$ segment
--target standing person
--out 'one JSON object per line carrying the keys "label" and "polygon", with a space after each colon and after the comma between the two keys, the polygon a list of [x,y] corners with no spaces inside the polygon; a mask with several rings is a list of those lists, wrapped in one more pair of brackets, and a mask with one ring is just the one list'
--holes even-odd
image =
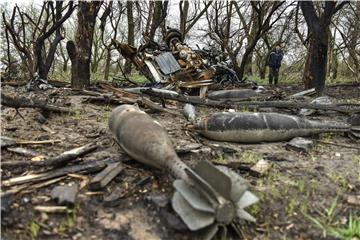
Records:
{"label": "standing person", "polygon": [[283,58],[283,54],[284,55],[280,45],[277,45],[270,53],[268,59],[267,64],[269,67],[269,84],[271,85],[273,82],[274,79],[274,84],[277,85],[278,83],[279,69],[281,65],[281,62]]}

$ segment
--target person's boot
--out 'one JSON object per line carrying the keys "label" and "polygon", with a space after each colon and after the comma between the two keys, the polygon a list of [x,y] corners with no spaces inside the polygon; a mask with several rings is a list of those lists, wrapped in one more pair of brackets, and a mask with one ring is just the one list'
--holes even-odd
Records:
{"label": "person's boot", "polygon": [[278,85],[278,78],[276,76],[274,79],[274,85]]}
{"label": "person's boot", "polygon": [[273,80],[271,75],[270,77],[269,75],[269,85],[272,85]]}

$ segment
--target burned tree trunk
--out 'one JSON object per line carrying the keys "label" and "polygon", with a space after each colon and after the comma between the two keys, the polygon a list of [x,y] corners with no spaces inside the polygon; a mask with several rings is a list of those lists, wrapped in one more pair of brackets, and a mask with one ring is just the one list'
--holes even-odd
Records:
{"label": "burned tree trunk", "polygon": [[335,2],[326,2],[322,13],[318,14],[312,1],[304,1],[299,3],[306,21],[308,28],[308,36],[309,42],[303,77],[303,81],[306,89],[315,87],[317,92],[319,95],[323,92],[325,85],[326,74],[328,54],[329,28],[331,21],[332,16],[348,2],[342,2],[338,4]]}
{"label": "burned tree trunk", "polygon": [[[133,13],[133,3],[132,1],[128,1],[126,2],[127,6],[127,12],[128,30],[128,44],[132,46],[134,46],[135,42],[135,25]],[[127,59],[125,65],[124,73],[125,72],[127,74],[131,73],[132,66],[131,64],[131,60]]]}
{"label": "burned tree trunk", "polygon": [[67,50],[72,64],[71,69],[72,76],[71,77],[71,84],[72,88],[80,89],[86,87],[90,85],[90,71],[91,53],[92,55],[91,49],[93,41],[94,29],[96,21],[96,17],[102,3],[98,1],[84,2],[86,1],[79,1],[78,6],[78,15],[77,13],[78,20],[77,33],[76,31],[75,43],[72,41],[68,41],[67,46]]}
{"label": "burned tree trunk", "polygon": [[310,34],[309,43],[305,65],[303,78],[305,89],[316,88],[317,92],[322,92],[325,86],[326,70],[327,66],[328,44],[328,35],[327,31],[321,31],[323,28],[322,23],[314,27],[320,30],[316,30]]}
{"label": "burned tree trunk", "polygon": [[164,1],[155,1],[154,4],[154,8],[151,23],[148,37],[152,40],[154,40],[155,35],[156,31],[163,21],[164,21],[167,14],[168,3],[170,3],[166,0]]}

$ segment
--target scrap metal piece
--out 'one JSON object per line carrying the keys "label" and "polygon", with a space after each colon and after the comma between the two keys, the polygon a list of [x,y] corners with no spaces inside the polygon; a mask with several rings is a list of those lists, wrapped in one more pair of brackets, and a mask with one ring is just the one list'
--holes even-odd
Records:
{"label": "scrap metal piece", "polygon": [[299,136],[302,137],[328,132],[355,132],[356,127],[353,127],[349,124],[337,122],[325,122],[313,121],[298,117],[284,114],[272,113],[233,112],[223,112],[213,114],[196,123],[194,129],[207,138],[219,141],[250,143],[281,141],[285,141]]}
{"label": "scrap metal piece", "polygon": [[155,60],[163,74],[167,75],[175,72],[179,70],[180,70],[180,66],[174,57],[170,52],[165,52],[155,57]]}
{"label": "scrap metal piece", "polygon": [[160,75],[155,67],[152,62],[148,60],[144,60],[144,62],[148,68],[152,75],[152,76],[156,83],[157,82],[167,82],[167,81],[162,79],[161,75]]}
{"label": "scrap metal piece", "polygon": [[[235,173],[223,167],[221,169],[216,167],[208,162],[201,162],[193,169],[189,168],[185,163],[180,160],[176,153],[166,132],[159,123],[154,120],[148,115],[134,106],[128,105],[123,105],[114,109],[110,117],[109,126],[116,140],[125,151],[136,160],[145,164],[161,169],[165,169],[171,173],[177,179],[174,183],[174,187],[176,191],[172,199],[172,204],[173,208],[183,220],[189,229],[194,230],[204,230],[207,236],[214,236],[214,229],[218,230],[218,226],[231,224],[236,217],[238,212],[247,219],[254,219],[243,212],[242,207],[253,203],[257,198],[247,194],[248,183]],[[241,205],[237,203],[241,200]]]}

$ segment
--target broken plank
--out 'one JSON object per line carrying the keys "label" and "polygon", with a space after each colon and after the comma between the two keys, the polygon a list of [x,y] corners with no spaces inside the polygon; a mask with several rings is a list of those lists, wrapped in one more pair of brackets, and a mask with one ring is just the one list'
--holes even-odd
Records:
{"label": "broken plank", "polygon": [[22,194],[27,193],[29,193],[36,189],[48,186],[64,179],[67,176],[64,176],[57,178],[44,182],[31,185],[27,184],[22,185],[18,186],[6,191],[0,193],[0,196],[3,197],[9,195],[20,193]]}
{"label": "broken plank", "polygon": [[30,166],[45,167],[50,167],[48,166],[56,167],[60,165],[64,165],[68,163],[68,162],[93,151],[99,146],[93,143],[89,143],[89,144],[67,151],[64,152],[57,156],[48,158],[42,161],[31,161],[27,160],[19,161],[10,161],[2,162],[1,168],[12,167]]}
{"label": "broken plank", "polygon": [[35,141],[22,140],[18,140],[17,139],[16,144],[21,145],[32,145],[49,144],[60,143],[63,141],[56,139],[52,140],[49,140]]}
{"label": "broken plank", "polygon": [[106,167],[107,162],[109,162],[109,159],[101,161],[95,161],[80,165],[77,165],[69,166],[54,170],[42,173],[37,174],[33,174],[17,177],[12,178],[8,180],[6,180],[2,182],[2,186],[8,187],[9,186],[17,185],[25,183],[29,183],[43,181],[66,175],[70,173],[81,172],[86,171],[84,172],[89,172],[98,171]]}
{"label": "broken plank", "polygon": [[115,178],[124,168],[121,163],[118,162],[118,163],[109,164],[106,168],[95,176],[91,181],[89,185],[89,189],[93,191],[95,191],[99,190],[103,188],[109,183],[111,182],[111,180]]}
{"label": "broken plank", "polygon": [[35,205],[34,210],[45,213],[65,213],[71,210],[69,209],[65,206],[36,206]]}

